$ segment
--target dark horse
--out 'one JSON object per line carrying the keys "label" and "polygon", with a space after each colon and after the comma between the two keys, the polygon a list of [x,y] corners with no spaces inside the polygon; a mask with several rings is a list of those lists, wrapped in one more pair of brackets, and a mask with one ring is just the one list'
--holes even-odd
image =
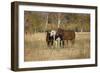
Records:
{"label": "dark horse", "polygon": [[49,47],[53,46],[53,36],[51,36],[49,31],[47,31],[46,40],[48,48]]}
{"label": "dark horse", "polygon": [[47,31],[46,40],[47,46],[49,47],[53,46],[51,47],[57,46],[58,41],[61,42],[62,38],[63,37],[58,34],[55,33],[58,31],[52,30],[51,31]]}
{"label": "dark horse", "polygon": [[70,30],[66,30],[59,28],[58,29],[56,34],[60,36],[62,39],[63,43],[62,44],[64,48],[65,42],[63,41],[66,41],[68,45],[68,41],[70,40],[73,45],[75,41],[75,31]]}

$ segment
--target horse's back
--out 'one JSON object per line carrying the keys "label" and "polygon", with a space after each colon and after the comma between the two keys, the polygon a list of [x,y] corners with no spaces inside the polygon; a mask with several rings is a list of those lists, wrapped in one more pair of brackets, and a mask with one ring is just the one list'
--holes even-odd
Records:
{"label": "horse's back", "polygon": [[64,35],[63,33],[64,37],[65,40],[70,40],[75,39],[75,32],[73,31],[64,31]]}

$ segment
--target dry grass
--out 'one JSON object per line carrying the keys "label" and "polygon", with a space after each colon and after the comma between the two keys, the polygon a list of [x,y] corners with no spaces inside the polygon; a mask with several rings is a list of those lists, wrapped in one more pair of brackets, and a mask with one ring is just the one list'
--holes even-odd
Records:
{"label": "dry grass", "polygon": [[25,35],[25,43],[24,58],[25,56],[24,60],[27,61],[37,61],[52,60],[57,60],[72,59],[79,59],[90,58],[90,33],[88,32],[80,32],[76,33],[76,35],[75,43],[72,47],[70,43],[70,41],[66,48],[48,48],[46,44],[45,37],[46,39],[46,35],[47,34],[43,33],[29,34]]}

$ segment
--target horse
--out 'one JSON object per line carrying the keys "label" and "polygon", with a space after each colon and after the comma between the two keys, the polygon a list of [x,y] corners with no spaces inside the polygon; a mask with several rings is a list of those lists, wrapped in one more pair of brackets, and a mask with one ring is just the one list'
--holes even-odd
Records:
{"label": "horse", "polygon": [[50,32],[51,31],[47,31],[46,38],[46,42],[48,47],[54,46],[53,45],[53,37]]}
{"label": "horse", "polygon": [[62,35],[57,34],[57,31],[55,30],[51,30],[50,32],[50,36],[54,38],[52,38],[53,42],[52,40],[53,44],[52,43],[53,47],[58,48],[59,48],[59,45],[61,48],[62,44],[61,44],[63,39],[62,36]]}
{"label": "horse", "polygon": [[47,46],[49,47],[53,47],[57,48],[61,43],[62,38],[61,40],[61,38],[62,37],[55,33],[58,31],[52,30],[51,31],[47,31],[46,40]]}
{"label": "horse", "polygon": [[75,31],[71,30],[66,30],[59,28],[58,29],[56,34],[60,36],[61,36],[63,43],[63,48],[65,44],[65,40],[67,43],[68,46],[68,41],[70,40],[72,44],[72,46],[75,42]]}

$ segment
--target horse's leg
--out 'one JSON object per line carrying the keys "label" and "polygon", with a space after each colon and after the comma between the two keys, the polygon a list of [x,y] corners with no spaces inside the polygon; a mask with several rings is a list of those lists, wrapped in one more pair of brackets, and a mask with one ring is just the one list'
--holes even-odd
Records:
{"label": "horse's leg", "polygon": [[74,45],[75,39],[71,39],[70,42],[70,47],[72,47]]}
{"label": "horse's leg", "polygon": [[68,40],[66,40],[66,47],[68,47]]}
{"label": "horse's leg", "polygon": [[60,47],[64,48],[64,43],[65,45],[64,40],[60,40],[59,44],[60,46]]}
{"label": "horse's leg", "polygon": [[60,40],[60,47],[62,47],[62,40]]}
{"label": "horse's leg", "polygon": [[48,41],[48,46],[51,47],[51,41]]}
{"label": "horse's leg", "polygon": [[72,42],[73,45],[75,43],[75,39],[73,39]]}
{"label": "horse's leg", "polygon": [[58,45],[59,43],[57,39],[55,42],[55,46],[54,44],[55,48],[58,48]]}
{"label": "horse's leg", "polygon": [[51,42],[51,47],[53,47],[53,39]]}
{"label": "horse's leg", "polygon": [[75,39],[73,39],[71,40],[72,44],[73,46],[75,42]]}
{"label": "horse's leg", "polygon": [[62,42],[62,46],[64,49],[65,44],[63,39]]}

